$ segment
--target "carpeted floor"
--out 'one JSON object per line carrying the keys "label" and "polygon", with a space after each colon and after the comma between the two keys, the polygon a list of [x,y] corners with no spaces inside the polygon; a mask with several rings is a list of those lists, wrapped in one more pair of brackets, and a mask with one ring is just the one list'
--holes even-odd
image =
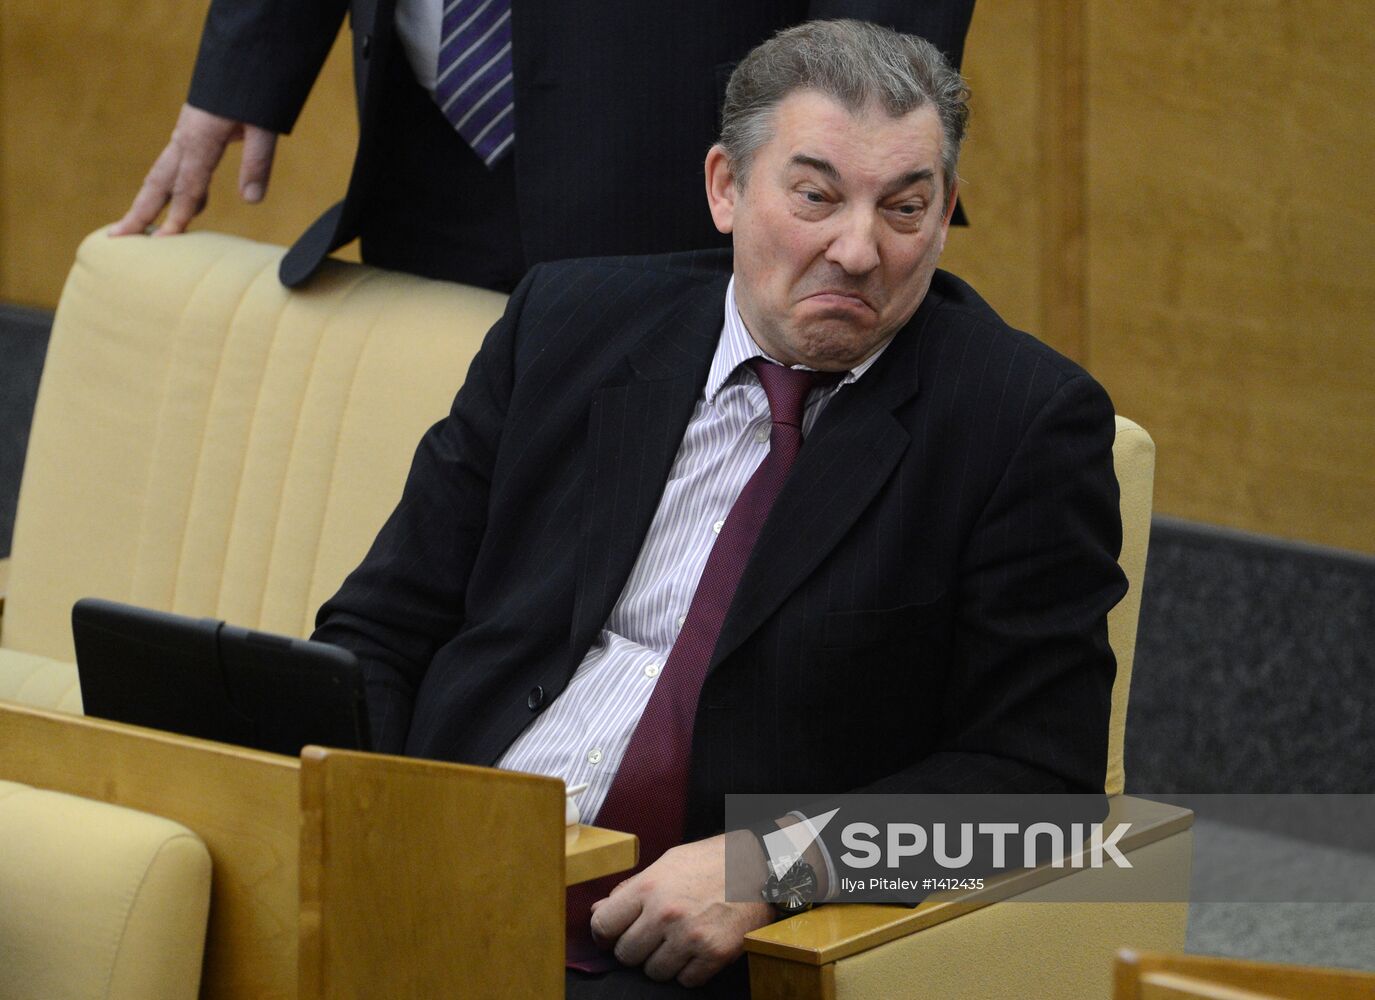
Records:
{"label": "carpeted floor", "polygon": [[[1271,793],[1263,803],[1282,816],[1314,805],[1292,793],[1320,793],[1339,812],[1351,805],[1330,793],[1360,793],[1367,820],[1375,794],[1375,559],[1164,518],[1154,519],[1131,694],[1126,753],[1127,791],[1148,797],[1165,793]],[[1306,836],[1278,836],[1244,824],[1203,820],[1197,822],[1188,951],[1262,960],[1375,969],[1375,831],[1370,824],[1344,830],[1339,823],[1289,825]]]}
{"label": "carpeted floor", "polygon": [[1187,947],[1190,952],[1271,961],[1375,970],[1375,853],[1364,853],[1199,818],[1194,826],[1195,850]]}
{"label": "carpeted floor", "polygon": [[1134,670],[1126,748],[1127,789],[1136,793],[1330,793],[1375,792],[1375,558],[1160,517],[1153,521]]}

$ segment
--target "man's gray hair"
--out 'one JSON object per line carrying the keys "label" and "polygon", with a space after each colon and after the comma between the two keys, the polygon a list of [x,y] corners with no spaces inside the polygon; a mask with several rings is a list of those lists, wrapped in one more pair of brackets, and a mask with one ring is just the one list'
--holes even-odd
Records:
{"label": "man's gray hair", "polygon": [[942,165],[947,203],[954,189],[959,154],[967,124],[969,91],[964,80],[934,45],[923,39],[864,22],[837,20],[808,22],[783,31],[750,52],[732,73],[727,88],[719,143],[725,150],[738,186],[744,187],[754,154],[772,138],[776,108],[792,92],[811,89],[826,94],[855,114],[877,101],[895,119],[927,104],[933,105],[942,126]]}

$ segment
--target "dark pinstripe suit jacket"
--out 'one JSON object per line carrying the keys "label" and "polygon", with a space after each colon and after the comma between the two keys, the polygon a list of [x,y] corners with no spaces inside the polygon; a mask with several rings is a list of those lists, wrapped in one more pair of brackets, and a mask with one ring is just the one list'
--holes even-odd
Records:
{"label": "dark pinstripe suit jacket", "polygon": [[[726,81],[737,60],[779,30],[810,19],[857,18],[928,38],[959,66],[975,0],[693,0],[689,3],[646,0],[519,0],[511,5],[514,57],[518,214],[525,259],[532,262],[603,253],[638,253],[721,245],[702,198],[702,159],[717,134]],[[290,131],[348,11],[359,114],[359,145],[345,200],[329,210],[298,240],[281,273],[292,286],[308,277],[327,253],[357,236],[388,134],[383,121],[396,113],[385,84],[387,62],[405,58],[393,25],[396,0],[211,0],[188,101],[199,108],[281,132]],[[434,256],[481,253],[482,242],[442,241],[424,251]]]}
{"label": "dark pinstripe suit jacket", "polygon": [[[1104,616],[1123,594],[1117,486],[1112,467],[1113,411],[1105,392],[1084,371],[1032,338],[1012,330],[960,279],[937,271],[926,301],[865,378],[833,398],[814,427],[754,551],[715,652],[696,719],[688,826],[693,838],[720,830],[726,792],[1102,790],[1113,661]],[[320,612],[317,637],[354,649],[367,665],[374,728],[382,750],[490,765],[566,684],[605,621],[634,563],[714,352],[731,261],[727,251],[687,255],[574,261],[538,266],[521,285],[475,359],[450,415],[424,435],[401,501],[364,561]]]}

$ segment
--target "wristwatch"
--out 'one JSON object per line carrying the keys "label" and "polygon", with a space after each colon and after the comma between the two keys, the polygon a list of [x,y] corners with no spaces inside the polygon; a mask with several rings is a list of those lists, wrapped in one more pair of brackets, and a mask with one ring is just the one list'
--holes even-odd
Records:
{"label": "wristwatch", "polygon": [[774,858],[769,855],[768,847],[762,835],[757,834],[764,851],[769,872],[761,894],[764,901],[770,904],[781,918],[804,912],[812,908],[818,886],[816,874],[813,868],[805,859],[802,853],[789,854]]}

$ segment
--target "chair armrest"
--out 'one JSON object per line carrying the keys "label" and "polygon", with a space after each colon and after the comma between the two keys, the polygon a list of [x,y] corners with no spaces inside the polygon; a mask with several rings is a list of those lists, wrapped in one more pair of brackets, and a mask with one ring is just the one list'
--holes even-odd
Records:
{"label": "chair armrest", "polygon": [[0,964],[0,996],[99,996],[111,998],[165,997],[192,1000],[198,995],[210,893],[211,861],[203,840],[183,826],[156,815],[71,795],[0,780],[0,925],[4,930],[6,960]]}
{"label": "chair armrest", "polygon": [[638,859],[638,839],[635,835],[579,824],[565,828],[565,884],[569,886],[634,868]]}
{"label": "chair armrest", "polygon": [[[937,892],[915,908],[862,904],[830,904],[750,933],[744,943],[750,959],[753,1000],[784,996],[830,998],[860,995],[842,990],[848,967],[862,969],[869,980],[882,963],[892,959],[910,965],[902,956],[923,938],[941,939],[942,965],[961,964],[951,952],[956,935],[978,935],[992,922],[1022,921],[1038,929],[1019,938],[1034,953],[1054,950],[1046,935],[1063,932],[1072,936],[1085,928],[1084,920],[1045,919],[1045,906],[1057,904],[1020,901],[1054,899],[1058,882],[1102,874],[1091,869],[1053,868],[1049,865],[985,880],[984,889]],[[1130,822],[1131,828],[1116,843],[1127,856],[1158,847],[1153,869],[1132,859],[1139,870],[1130,874],[1154,880],[1173,875],[1175,894],[1147,896],[1176,902],[1128,904],[1097,902],[1083,904],[1079,916],[1086,917],[1091,907],[1118,907],[1120,917],[1131,923],[1131,908],[1139,908],[1144,939],[1181,939],[1187,910],[1190,810],[1126,796],[1113,797],[1104,827]],[[1111,953],[1123,943],[1117,941],[1102,957],[1101,983],[1111,984]],[[1077,886],[1065,881],[1059,894],[1063,899],[1112,897],[1076,896]],[[1012,982],[1009,996],[1038,995],[1036,990]],[[969,995],[992,996],[985,984]],[[938,989],[932,995],[955,996],[951,991]],[[1017,902],[995,907],[991,904],[1016,898]],[[1067,997],[1075,994],[1058,990],[1057,995]]]}

